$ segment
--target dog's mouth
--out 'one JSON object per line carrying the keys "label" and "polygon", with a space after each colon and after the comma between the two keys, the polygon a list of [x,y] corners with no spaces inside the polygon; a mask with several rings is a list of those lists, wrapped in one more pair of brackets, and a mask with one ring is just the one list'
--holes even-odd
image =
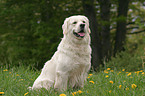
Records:
{"label": "dog's mouth", "polygon": [[85,34],[84,30],[82,30],[78,32],[73,31],[73,34],[77,37],[81,37],[82,39],[85,35]]}

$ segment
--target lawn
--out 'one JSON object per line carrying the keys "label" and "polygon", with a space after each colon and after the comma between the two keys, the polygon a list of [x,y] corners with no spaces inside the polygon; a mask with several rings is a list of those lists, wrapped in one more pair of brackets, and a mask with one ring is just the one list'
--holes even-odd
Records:
{"label": "lawn", "polygon": [[2,94],[4,96],[144,96],[145,94],[145,75],[143,70],[141,70],[134,72],[126,72],[125,69],[120,69],[123,71],[119,71],[108,68],[106,70],[95,73],[90,73],[88,76],[87,80],[83,89],[79,89],[75,90],[69,89],[67,91],[60,93],[55,92],[52,88],[50,91],[46,91],[45,88],[38,92],[37,91],[33,91],[33,92],[28,90],[28,87],[32,85],[34,81],[40,73],[40,71],[34,71],[28,67],[14,67],[10,69],[9,69],[2,67],[1,66],[0,73],[0,94]]}

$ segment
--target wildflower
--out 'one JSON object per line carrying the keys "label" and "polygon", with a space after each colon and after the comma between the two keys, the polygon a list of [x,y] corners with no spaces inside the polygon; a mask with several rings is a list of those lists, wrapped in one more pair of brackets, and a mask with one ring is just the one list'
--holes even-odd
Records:
{"label": "wildflower", "polygon": [[76,91],[80,94],[83,92],[80,90]]}
{"label": "wildflower", "polygon": [[75,96],[77,93],[78,92],[73,92],[72,95]]}
{"label": "wildflower", "polygon": [[105,70],[104,69],[104,73],[107,73],[108,75],[109,72]]}
{"label": "wildflower", "polygon": [[122,72],[120,72],[116,75],[118,75]]}
{"label": "wildflower", "polygon": [[111,91],[110,89],[109,93],[113,92]]}
{"label": "wildflower", "polygon": [[133,84],[130,86],[134,89],[138,86],[134,84]]}
{"label": "wildflower", "polygon": [[4,94],[4,92],[0,92],[0,95]]}
{"label": "wildflower", "polygon": [[131,72],[126,75],[128,76],[132,75],[131,74]]}
{"label": "wildflower", "polygon": [[90,78],[89,75],[88,78]]}
{"label": "wildflower", "polygon": [[129,90],[128,86],[126,89],[125,87],[125,90]]}
{"label": "wildflower", "polygon": [[104,77],[108,78],[110,76],[107,75]]}
{"label": "wildflower", "polygon": [[119,88],[123,87],[121,86],[123,85],[119,85]]}
{"label": "wildflower", "polygon": [[11,74],[11,72],[8,73]]}
{"label": "wildflower", "polygon": [[94,74],[89,74],[89,76],[92,76]]}
{"label": "wildflower", "polygon": [[19,74],[15,75],[18,76],[19,76]]}
{"label": "wildflower", "polygon": [[144,75],[144,72],[142,72],[142,75]]}
{"label": "wildflower", "polygon": [[127,82],[125,80],[122,82]]}
{"label": "wildflower", "polygon": [[89,81],[89,82],[94,84],[94,81]]}
{"label": "wildflower", "polygon": [[30,92],[28,92],[23,95],[25,96]]}
{"label": "wildflower", "polygon": [[109,81],[109,83],[113,84],[113,81]]}
{"label": "wildflower", "polygon": [[67,96],[65,94],[61,94],[58,96]]}
{"label": "wildflower", "polygon": [[109,70],[112,72],[114,72],[114,70]]}
{"label": "wildflower", "polygon": [[6,69],[4,70],[2,71],[9,71]]}
{"label": "wildflower", "polygon": [[122,69],[122,71],[125,71],[125,69]]}
{"label": "wildflower", "polygon": [[107,70],[110,70],[112,68],[107,68]]}
{"label": "wildflower", "polygon": [[134,77],[129,77],[132,78]]}

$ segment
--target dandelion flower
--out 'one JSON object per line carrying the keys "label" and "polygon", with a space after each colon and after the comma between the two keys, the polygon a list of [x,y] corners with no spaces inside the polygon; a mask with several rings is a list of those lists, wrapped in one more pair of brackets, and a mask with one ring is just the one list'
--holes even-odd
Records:
{"label": "dandelion flower", "polygon": [[2,71],[9,71],[6,69],[4,70]]}
{"label": "dandelion flower", "polygon": [[88,78],[90,78],[89,75]]}
{"label": "dandelion flower", "polygon": [[125,90],[129,90],[128,86],[126,89],[125,87]]}
{"label": "dandelion flower", "polygon": [[83,92],[80,90],[76,91],[80,94]]}
{"label": "dandelion flower", "polygon": [[18,76],[19,76],[19,74],[15,75]]}
{"label": "dandelion flower", "polygon": [[111,91],[110,89],[109,93],[113,92]]}
{"label": "dandelion flower", "polygon": [[92,76],[94,74],[89,74],[89,76]]}
{"label": "dandelion flower", "polygon": [[107,75],[104,77],[108,78],[110,76]]}
{"label": "dandelion flower", "polygon": [[142,72],[142,75],[144,75],[144,72]]}
{"label": "dandelion flower", "polygon": [[89,82],[94,84],[94,81],[89,81]]}
{"label": "dandelion flower", "polygon": [[112,72],[114,72],[114,70],[109,70]]}
{"label": "dandelion flower", "polygon": [[122,69],[122,71],[125,71],[125,69]]}
{"label": "dandelion flower", "polygon": [[131,74],[131,72],[126,75],[128,76],[132,75]]}
{"label": "dandelion flower", "polygon": [[0,92],[0,95],[4,94],[4,92]]}
{"label": "dandelion flower", "polygon": [[119,88],[123,87],[121,86],[123,85],[119,85]]}
{"label": "dandelion flower", "polygon": [[109,72],[105,70],[104,69],[104,73],[107,73],[108,75]]}
{"label": "dandelion flower", "polygon": [[109,81],[109,83],[113,84],[113,81]]}
{"label": "dandelion flower", "polygon": [[25,96],[30,92],[28,92],[23,95]]}
{"label": "dandelion flower", "polygon": [[110,70],[112,68],[107,68],[107,70]]}
{"label": "dandelion flower", "polygon": [[65,94],[61,94],[58,96],[67,96]]}
{"label": "dandelion flower", "polygon": [[77,93],[78,92],[73,92],[72,95],[75,96]]}
{"label": "dandelion flower", "polygon": [[134,89],[138,86],[134,84],[133,84],[130,86]]}

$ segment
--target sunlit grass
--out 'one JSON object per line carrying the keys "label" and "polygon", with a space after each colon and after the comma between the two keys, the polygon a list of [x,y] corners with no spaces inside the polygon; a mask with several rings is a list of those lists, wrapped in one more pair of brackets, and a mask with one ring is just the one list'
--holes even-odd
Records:
{"label": "sunlit grass", "polygon": [[60,93],[56,92],[52,89],[49,91],[42,89],[41,91],[37,92],[38,91],[33,91],[33,92],[28,90],[28,87],[32,85],[35,79],[36,79],[40,72],[38,71],[34,71],[29,69],[31,68],[22,67],[18,67],[16,68],[9,69],[5,68],[1,68],[0,71],[1,76],[0,77],[1,82],[0,83],[0,94],[2,94],[5,96],[48,96],[141,96],[145,95],[145,75],[143,70],[141,70],[133,72],[126,72],[125,69],[119,69],[123,71],[120,71],[114,70],[110,68],[107,68],[106,70],[96,73],[92,73],[88,75],[87,81],[83,89],[78,89],[72,90],[74,89],[68,89],[67,91]]}

